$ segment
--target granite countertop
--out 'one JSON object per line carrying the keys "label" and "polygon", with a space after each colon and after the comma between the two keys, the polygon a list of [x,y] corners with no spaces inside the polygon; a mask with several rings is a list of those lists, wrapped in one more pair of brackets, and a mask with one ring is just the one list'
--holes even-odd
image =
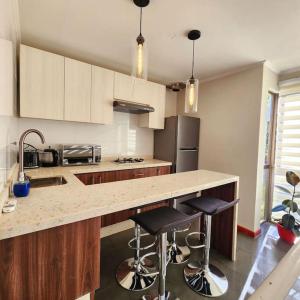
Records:
{"label": "granite countertop", "polygon": [[154,160],[148,160],[141,164],[119,165],[108,162],[104,162],[97,166],[43,168],[34,170],[27,172],[32,178],[47,177],[61,175],[67,180],[67,184],[63,185],[38,188],[31,189],[29,197],[23,198],[18,198],[18,203],[16,211],[8,214],[2,214],[0,217],[0,240],[62,225],[111,213],[118,211],[152,203],[233,182],[238,182],[239,178],[237,176],[204,170],[200,170],[181,173],[135,179],[91,185],[84,185],[74,174],[146,167],[153,167],[170,165],[172,163]]}

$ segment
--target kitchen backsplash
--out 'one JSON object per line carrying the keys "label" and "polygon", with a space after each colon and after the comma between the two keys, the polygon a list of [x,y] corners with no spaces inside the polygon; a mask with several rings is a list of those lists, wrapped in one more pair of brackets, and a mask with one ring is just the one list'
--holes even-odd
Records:
{"label": "kitchen backsplash", "polygon": [[17,146],[13,143],[17,140],[18,124],[16,117],[4,116],[0,116],[0,193],[3,186],[6,181],[11,168],[16,161]]}
{"label": "kitchen backsplash", "polygon": [[[102,156],[105,157],[130,156],[138,156],[153,157],[153,130],[145,128],[138,127],[138,120],[136,115],[114,112],[114,125],[104,125],[84,123],[59,121],[35,119],[23,118],[19,119],[19,134],[20,134],[27,129],[34,128],[41,130],[44,135],[46,140],[46,144],[56,147],[60,144],[74,144],[78,143],[82,144],[87,143],[100,144],[102,147]],[[34,135],[29,135],[25,141],[32,144],[42,149],[46,146],[40,144],[38,137]]]}
{"label": "kitchen backsplash", "polygon": [[16,65],[17,61],[16,56],[20,33],[18,19],[19,10],[18,9],[18,1],[15,0],[11,1],[0,0],[0,81],[0,194],[12,167],[16,161],[17,146],[13,144],[17,139],[18,135],[18,118],[15,117],[16,113],[17,78]]}

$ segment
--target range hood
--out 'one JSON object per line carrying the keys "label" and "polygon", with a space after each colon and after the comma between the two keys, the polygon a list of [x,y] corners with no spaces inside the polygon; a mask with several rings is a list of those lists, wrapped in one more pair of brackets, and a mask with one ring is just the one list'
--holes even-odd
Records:
{"label": "range hood", "polygon": [[115,100],[113,103],[113,105],[114,111],[131,113],[136,114],[142,114],[152,112],[154,112],[154,108],[149,105],[126,101],[119,100]]}

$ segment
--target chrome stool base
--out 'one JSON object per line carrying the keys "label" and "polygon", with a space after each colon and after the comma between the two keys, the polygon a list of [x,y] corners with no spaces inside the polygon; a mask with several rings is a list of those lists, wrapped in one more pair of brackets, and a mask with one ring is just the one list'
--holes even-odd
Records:
{"label": "chrome stool base", "polygon": [[153,294],[150,293],[141,297],[142,300],[181,300],[178,298],[174,298],[174,297],[171,293],[170,291],[165,291],[165,297],[159,297],[158,293],[157,291],[153,291]]}
{"label": "chrome stool base", "polygon": [[216,267],[210,264],[209,267],[199,266],[201,265],[197,262],[193,263],[189,263],[184,269],[184,277],[186,282],[190,288],[201,295],[209,297],[218,297],[223,295],[227,292],[228,288],[228,281],[224,274]]}
{"label": "chrome stool base", "polygon": [[154,284],[157,275],[146,276],[147,274],[152,273],[155,268],[154,264],[151,260],[146,258],[137,265],[134,258],[129,258],[122,262],[118,267],[116,273],[116,277],[117,281],[120,285],[122,287],[127,290],[134,291],[142,291],[150,287]]}
{"label": "chrome stool base", "polygon": [[169,263],[174,264],[182,264],[188,261],[190,257],[191,252],[188,246],[180,246],[175,243],[171,243],[169,246],[168,251],[168,255],[170,258]]}

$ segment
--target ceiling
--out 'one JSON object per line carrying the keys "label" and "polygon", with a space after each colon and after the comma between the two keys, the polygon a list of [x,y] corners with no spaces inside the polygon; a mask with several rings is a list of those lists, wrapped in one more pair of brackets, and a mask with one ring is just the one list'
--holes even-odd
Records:
{"label": "ceiling", "polygon": [[[300,40],[299,36],[300,20],[300,0],[158,0],[151,0],[149,6],[144,9],[143,16],[143,34],[148,44],[148,59],[149,78],[156,81],[166,82],[181,80],[185,80],[190,76],[191,66],[192,43],[186,38],[186,32],[191,29],[198,29],[202,31],[202,38],[197,42],[195,51],[196,55],[195,73],[199,79],[207,79],[264,60],[269,61],[275,70],[280,72],[300,66]],[[131,73],[132,51],[135,39],[138,33],[139,9],[129,0],[19,0],[20,6],[21,30],[22,42],[43,49],[123,72]]]}

